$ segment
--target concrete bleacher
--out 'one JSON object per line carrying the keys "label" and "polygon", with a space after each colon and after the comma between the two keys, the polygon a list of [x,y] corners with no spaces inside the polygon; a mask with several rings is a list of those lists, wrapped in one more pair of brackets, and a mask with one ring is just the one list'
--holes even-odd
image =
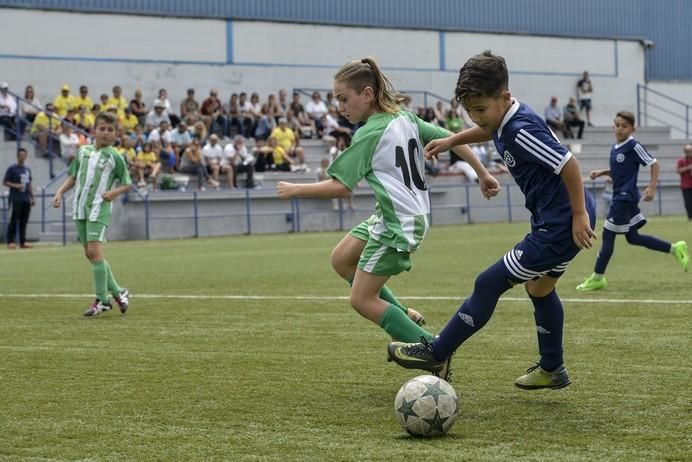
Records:
{"label": "concrete bleacher", "polygon": [[[278,181],[311,182],[316,180],[315,172],[322,159],[329,156],[327,144],[321,140],[300,140],[310,172],[285,172],[269,171],[258,174],[261,184],[260,189],[231,191],[225,186],[220,190],[195,191],[196,179],[191,178],[187,191],[134,191],[114,207],[113,221],[109,230],[109,238],[113,240],[202,236],[269,232],[314,231],[348,229],[369,216],[374,207],[374,197],[367,185],[355,190],[353,200],[357,211],[338,214],[331,200],[301,199],[298,204],[278,199],[274,190]],[[509,175],[497,177],[505,187],[503,197],[489,202],[481,198],[476,185],[459,175],[427,177],[433,199],[433,223],[448,224],[485,221],[527,220],[528,214],[523,208],[523,198]],[[70,196],[66,197],[66,208],[58,210],[50,207],[50,199],[62,180],[55,181],[46,188],[44,201],[40,199],[41,188],[51,182],[48,160],[36,156],[33,147],[27,139],[21,144],[29,150],[28,164],[32,169],[38,206],[33,209],[28,238],[48,242],[61,242],[64,234],[68,241],[75,241],[76,233],[71,221]],[[682,154],[682,148],[688,141],[670,139],[670,130],[664,127],[638,128],[634,136],[659,160],[662,186],[656,201],[641,205],[645,214],[680,214],[683,210],[677,185],[676,161]],[[580,162],[585,182],[598,198],[605,182],[588,180],[589,170],[608,168],[608,156],[613,139],[612,129],[608,127],[587,127],[582,140],[565,140]],[[0,141],[0,169],[4,170],[15,161],[16,142]],[[640,185],[649,180],[649,169],[640,169]],[[58,159],[54,165],[57,174],[66,167]]]}

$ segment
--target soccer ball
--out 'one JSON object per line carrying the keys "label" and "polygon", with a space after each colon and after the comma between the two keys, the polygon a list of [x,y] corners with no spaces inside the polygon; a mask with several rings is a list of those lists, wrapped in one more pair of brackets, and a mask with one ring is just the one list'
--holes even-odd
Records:
{"label": "soccer ball", "polygon": [[403,429],[411,435],[420,436],[437,436],[445,434],[453,425],[458,415],[458,397],[453,387],[443,379],[430,375],[421,375],[410,380],[403,385],[398,392],[395,400],[394,407],[397,418]]}

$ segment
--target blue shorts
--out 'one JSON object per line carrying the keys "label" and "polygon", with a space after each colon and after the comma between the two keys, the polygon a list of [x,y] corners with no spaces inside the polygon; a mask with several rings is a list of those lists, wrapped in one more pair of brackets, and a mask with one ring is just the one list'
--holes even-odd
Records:
{"label": "blue shorts", "polygon": [[529,280],[534,280],[546,275],[558,279],[565,271],[570,262],[580,251],[571,238],[562,241],[552,242],[539,241],[533,234],[529,234],[501,259],[507,273],[507,279],[517,283],[523,283]]}
{"label": "blue shorts", "polygon": [[624,201],[613,201],[610,206],[604,226],[604,228],[618,234],[626,234],[632,229],[636,230],[646,224],[646,220],[639,208],[637,203]]}

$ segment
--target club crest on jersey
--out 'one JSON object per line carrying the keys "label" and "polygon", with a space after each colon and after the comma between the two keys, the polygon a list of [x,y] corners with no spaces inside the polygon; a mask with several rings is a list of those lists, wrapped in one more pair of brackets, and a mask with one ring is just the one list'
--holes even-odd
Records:
{"label": "club crest on jersey", "polygon": [[624,162],[625,158],[625,155],[622,153],[618,153],[616,157],[616,162],[620,163]]}
{"label": "club crest on jersey", "polygon": [[505,151],[503,157],[504,163],[508,166],[513,168],[516,164],[514,157],[511,155],[509,151]]}

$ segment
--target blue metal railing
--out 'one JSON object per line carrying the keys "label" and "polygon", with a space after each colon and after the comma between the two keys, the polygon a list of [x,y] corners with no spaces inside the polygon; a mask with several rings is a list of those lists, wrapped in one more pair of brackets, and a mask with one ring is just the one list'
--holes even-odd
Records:
{"label": "blue metal railing", "polygon": [[651,88],[646,85],[637,84],[637,120],[638,126],[649,126],[650,121],[671,127],[671,129],[684,135],[684,137],[689,139],[692,132],[691,120],[692,114],[692,105],[677,99]]}

